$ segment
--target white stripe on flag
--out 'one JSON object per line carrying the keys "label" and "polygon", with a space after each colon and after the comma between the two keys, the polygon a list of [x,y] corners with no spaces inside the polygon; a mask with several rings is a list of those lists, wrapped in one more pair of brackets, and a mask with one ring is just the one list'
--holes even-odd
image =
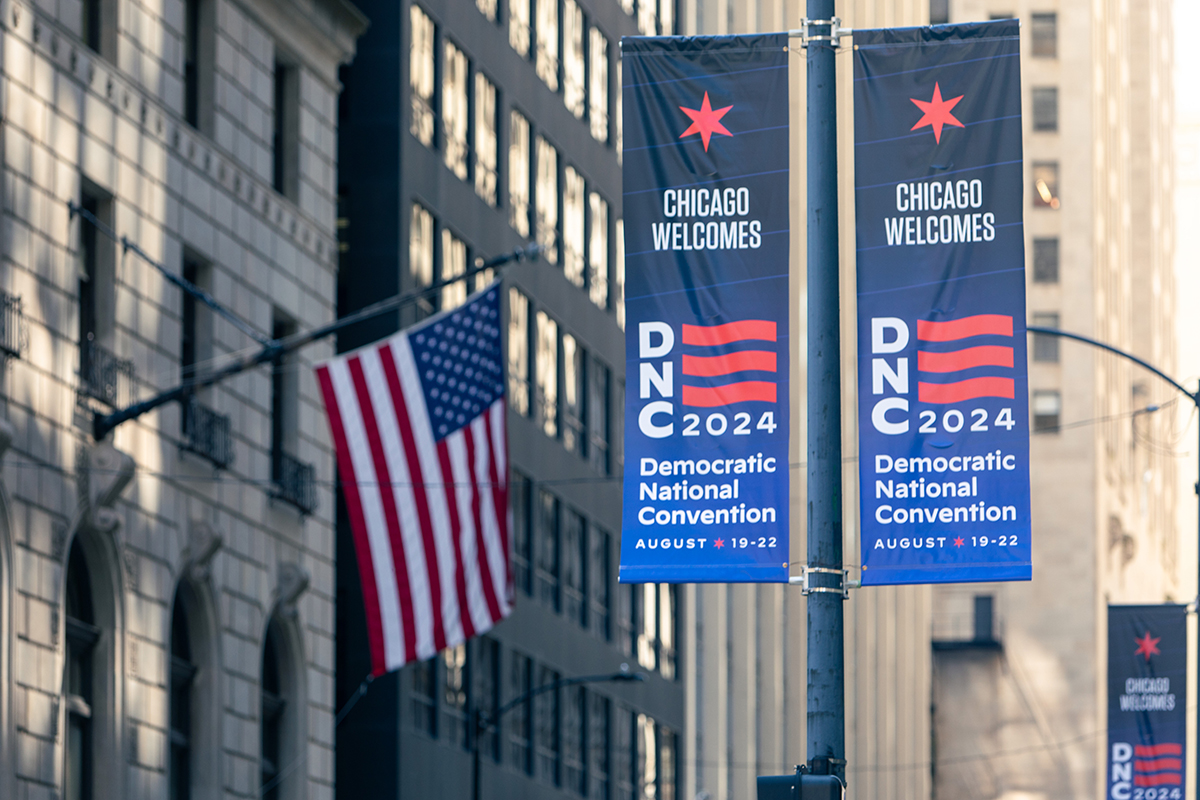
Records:
{"label": "white stripe on flag", "polygon": [[[485,553],[499,610],[502,617],[508,614],[509,604],[506,576],[505,556],[500,535],[499,521],[495,507],[490,466],[494,458],[494,449],[488,437],[484,416],[480,415],[470,424],[477,444],[475,454],[474,481],[480,492],[480,505]],[[500,400],[493,405],[504,405]]]}
{"label": "white stripe on flag", "polygon": [[[432,605],[426,561],[408,464],[396,414],[395,404],[382,367],[382,355],[379,348],[368,348],[361,351],[361,361],[392,483],[392,490],[401,528],[400,532],[413,610],[416,654],[409,654],[409,660],[427,659],[435,653],[433,634]],[[380,491],[388,491],[389,487],[380,486]]]}
{"label": "white stripe on flag", "polygon": [[492,621],[483,592],[480,566],[472,501],[476,488],[468,463],[464,429],[460,429],[446,438],[453,476],[454,490],[460,525],[459,539],[469,612],[474,630],[478,634],[491,627]]}
{"label": "white stripe on flag", "polygon": [[361,411],[346,359],[329,361],[329,375],[343,423],[349,453],[359,485],[359,491],[371,552],[371,560],[376,582],[385,653],[385,664],[403,663],[405,659],[402,623],[392,552],[383,510],[377,487],[378,483],[365,430]]}
{"label": "white stripe on flag", "polygon": [[392,348],[421,467],[423,487],[427,499],[437,557],[438,572],[441,584],[441,614],[447,645],[452,646],[465,641],[458,604],[455,574],[458,566],[453,542],[446,496],[446,482],[452,480],[452,476],[443,476],[433,435],[432,426],[409,340],[406,336],[397,338]]}

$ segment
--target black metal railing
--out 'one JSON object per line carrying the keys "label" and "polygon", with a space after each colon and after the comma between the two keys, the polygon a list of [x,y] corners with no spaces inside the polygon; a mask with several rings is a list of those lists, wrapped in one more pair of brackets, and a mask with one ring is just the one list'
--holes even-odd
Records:
{"label": "black metal railing", "polygon": [[230,417],[216,412],[201,403],[194,397],[188,397],[183,402],[183,441],[181,449],[208,459],[219,469],[227,468],[233,463],[234,457]]}
{"label": "black metal railing", "polygon": [[25,341],[24,315],[21,297],[11,295],[5,292],[0,292],[0,352],[9,357],[19,358]]}
{"label": "black metal railing", "polygon": [[80,393],[114,407],[129,400],[134,376],[134,369],[132,361],[119,358],[104,347],[91,340],[84,340],[80,345]]}
{"label": "black metal railing", "polygon": [[315,484],[315,467],[311,464],[302,461],[280,450],[273,452],[273,486],[272,497],[289,503],[305,514],[310,514],[315,510],[317,502]]}

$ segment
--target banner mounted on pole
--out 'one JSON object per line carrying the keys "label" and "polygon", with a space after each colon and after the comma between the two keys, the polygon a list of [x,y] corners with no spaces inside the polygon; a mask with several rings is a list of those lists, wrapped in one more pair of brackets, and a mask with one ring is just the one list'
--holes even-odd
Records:
{"label": "banner mounted on pole", "polygon": [[[864,585],[1031,579],[1024,250],[1022,206],[1023,171],[1018,21],[1009,21],[854,32],[855,169],[857,250],[859,449],[862,575]],[[1055,205],[1051,187],[1042,187]]]}
{"label": "banner mounted on pole", "polygon": [[1184,792],[1187,713],[1187,644],[1186,605],[1159,605],[1151,606],[1108,606],[1108,790],[1104,797],[1134,800],[1182,800]]}
{"label": "banner mounted on pole", "polygon": [[785,34],[711,37],[623,38],[623,73],[626,355],[625,468],[620,578],[621,582],[786,582],[788,578],[789,423],[788,186],[788,41]]}

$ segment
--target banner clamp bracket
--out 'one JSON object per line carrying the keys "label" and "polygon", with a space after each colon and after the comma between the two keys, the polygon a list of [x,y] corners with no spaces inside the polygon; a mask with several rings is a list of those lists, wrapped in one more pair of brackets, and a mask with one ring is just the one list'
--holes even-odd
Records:
{"label": "banner clamp bracket", "polygon": [[[840,594],[843,599],[848,599],[850,588],[861,588],[861,581],[848,579],[849,571],[845,569],[837,569],[825,567],[813,567],[806,565],[800,565],[801,575],[789,577],[789,584],[801,586],[801,593],[805,596],[818,593]],[[810,576],[814,574],[825,575],[836,575],[840,579],[838,585],[830,586],[813,586]]]}
{"label": "banner clamp bracket", "polygon": [[[835,16],[829,19],[813,19],[805,18],[800,21],[801,25],[799,29],[789,30],[787,35],[791,38],[801,38],[801,47],[807,47],[810,42],[829,42],[835,47],[841,47],[840,37],[853,34],[853,29],[841,28],[841,19]],[[829,27],[829,34],[811,34],[810,29],[814,27]]]}

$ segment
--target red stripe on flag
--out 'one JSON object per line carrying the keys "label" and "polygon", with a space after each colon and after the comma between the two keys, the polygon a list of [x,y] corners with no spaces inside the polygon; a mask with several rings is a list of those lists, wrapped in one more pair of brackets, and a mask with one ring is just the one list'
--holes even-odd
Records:
{"label": "red stripe on flag", "polygon": [[944,373],[984,366],[1013,367],[1013,348],[1002,346],[978,346],[952,352],[941,353],[918,351],[918,371]]}
{"label": "red stripe on flag", "polygon": [[757,320],[745,320],[714,326],[699,326],[684,324],[682,328],[682,343],[686,345],[699,345],[706,346],[727,344],[733,342],[747,340],[755,340],[776,341],[776,325],[775,321]]}
{"label": "red stripe on flag", "polygon": [[395,364],[395,358],[388,343],[380,347],[380,357],[395,409],[398,425],[402,438],[419,519],[431,602],[434,649],[439,652],[446,647],[446,638],[442,615],[441,588],[438,560],[425,490],[423,475],[417,453],[406,402]]}
{"label": "red stripe on flag", "polygon": [[947,321],[917,320],[917,339],[924,341],[949,341],[981,335],[994,335],[1013,336],[1013,317],[1004,315],[984,314]]}
{"label": "red stripe on flag", "polygon": [[1164,785],[1181,785],[1183,781],[1182,775],[1178,773],[1160,773],[1162,774],[1146,775],[1134,774],[1134,786],[1148,786],[1150,787]]}
{"label": "red stripe on flag", "polygon": [[1134,760],[1134,767],[1135,771],[1146,772],[1154,772],[1164,770],[1172,770],[1179,771],[1183,769],[1183,761],[1179,758],[1159,758],[1150,760]]}
{"label": "red stripe on flag", "polygon": [[[511,589],[513,580],[509,544],[507,474],[503,483],[498,474],[496,456],[494,452],[488,460],[489,474],[493,497],[493,505],[497,518],[500,534],[500,539],[506,567],[505,585]],[[496,433],[493,429],[490,413],[485,412],[484,417],[489,444],[493,441]],[[507,453],[506,426],[502,425],[499,434],[502,445]],[[506,403],[501,399],[500,419],[506,419]]]}
{"label": "red stripe on flag", "polygon": [[[376,415],[366,382],[360,357],[351,357],[346,362],[358,402],[361,416],[375,471],[375,486],[369,489],[378,493],[382,504],[394,567],[397,576],[407,576],[407,568],[397,509],[391,487],[392,483],[376,419]],[[416,649],[411,596],[407,582],[398,582],[399,601],[402,618],[405,651],[401,657],[402,663],[414,659]]]}
{"label": "red stripe on flag", "polygon": [[981,377],[945,384],[918,383],[920,403],[947,404],[982,397],[1014,398],[1014,380],[1007,378]]}
{"label": "red stripe on flag", "polygon": [[1179,743],[1165,743],[1156,745],[1136,745],[1134,748],[1134,755],[1138,757],[1154,757],[1168,755],[1182,756],[1183,752],[1183,746]]}
{"label": "red stripe on flag", "polygon": [[386,673],[386,657],[377,588],[358,486],[339,408],[327,367],[323,366],[315,370],[326,407],[338,465],[342,480],[342,487],[354,541],[367,622],[368,639],[373,675],[378,676]]}
{"label": "red stripe on flag", "polygon": [[750,350],[716,356],[704,357],[682,355],[682,371],[684,375],[705,376],[719,376],[744,371],[763,371],[776,372],[776,353],[765,351]]}
{"label": "red stripe on flag", "polygon": [[729,405],[734,403],[752,401],[776,402],[776,384],[772,382],[749,381],[729,384],[717,387],[706,387],[682,386],[682,402],[683,406],[706,407],[713,407]]}
{"label": "red stripe on flag", "polygon": [[[465,577],[465,567],[461,544],[462,525],[459,517],[456,494],[457,488],[448,450],[447,439],[436,442],[437,457],[443,479],[441,489],[445,495],[448,508],[450,536],[454,551],[455,562],[454,576],[459,618],[465,639],[471,638],[476,634],[468,604]],[[439,487],[429,486],[429,491],[437,491]]]}
{"label": "red stripe on flag", "polygon": [[468,468],[472,481],[470,486],[471,496],[471,507],[476,537],[476,556],[485,598],[491,620],[495,622],[501,618],[499,606],[495,593],[484,537],[480,493],[476,468],[477,453],[472,428],[469,424],[463,429]]}

